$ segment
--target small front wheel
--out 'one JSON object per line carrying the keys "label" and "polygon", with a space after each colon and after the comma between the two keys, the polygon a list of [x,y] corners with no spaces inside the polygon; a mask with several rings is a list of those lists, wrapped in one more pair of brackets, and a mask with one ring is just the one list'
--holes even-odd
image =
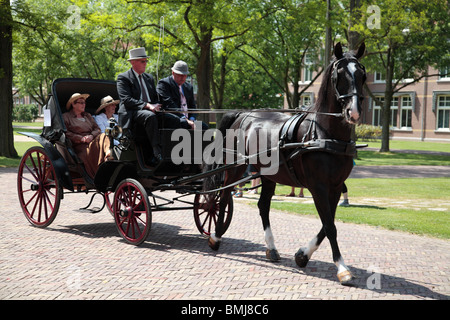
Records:
{"label": "small front wheel", "polygon": [[137,246],[145,241],[150,231],[152,221],[151,208],[145,188],[140,183],[134,179],[125,179],[118,184],[114,195],[113,208],[115,223],[119,233],[126,242]]}
{"label": "small front wheel", "polygon": [[42,147],[32,147],[25,152],[19,165],[17,184],[19,201],[23,212],[28,221],[34,226],[42,228],[46,227],[53,222],[58,212],[63,192],[56,174],[54,166],[46,152]]}
{"label": "small front wheel", "polygon": [[[206,195],[196,194],[194,201],[194,219],[198,230],[204,235],[209,236],[215,229],[217,221],[219,214],[220,192],[218,192],[213,195]],[[231,222],[233,211],[233,197],[230,196],[230,198],[225,208],[224,217],[224,227],[223,234],[227,230]]]}

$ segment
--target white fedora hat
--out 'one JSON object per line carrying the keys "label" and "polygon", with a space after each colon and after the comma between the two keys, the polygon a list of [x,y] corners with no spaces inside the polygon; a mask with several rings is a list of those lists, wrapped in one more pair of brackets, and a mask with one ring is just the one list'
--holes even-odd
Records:
{"label": "white fedora hat", "polygon": [[133,60],[141,59],[146,58],[148,58],[146,51],[144,47],[140,47],[140,48],[131,49],[129,52],[129,57],[128,61]]}

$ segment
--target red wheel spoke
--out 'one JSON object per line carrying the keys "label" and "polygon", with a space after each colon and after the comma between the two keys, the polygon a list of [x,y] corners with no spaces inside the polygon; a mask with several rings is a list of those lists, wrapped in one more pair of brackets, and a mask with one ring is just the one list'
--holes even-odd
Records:
{"label": "red wheel spoke", "polygon": [[56,175],[54,167],[45,150],[41,147],[31,147],[23,156],[19,166],[17,185],[19,198],[20,203],[25,216],[32,225],[39,227],[46,227],[53,221],[56,216],[62,196],[62,189],[59,185],[59,181]]}

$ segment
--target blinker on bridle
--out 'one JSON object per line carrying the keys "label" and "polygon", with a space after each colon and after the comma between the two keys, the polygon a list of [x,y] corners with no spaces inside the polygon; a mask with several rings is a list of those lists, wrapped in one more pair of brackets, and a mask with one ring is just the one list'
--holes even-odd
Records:
{"label": "blinker on bridle", "polygon": [[354,75],[355,74],[351,74],[352,78],[352,85],[354,89],[354,91],[350,93],[344,94],[340,94],[337,87],[338,71],[339,65],[342,61],[347,60],[351,62],[355,62],[358,67],[364,72],[364,78],[366,75],[365,67],[361,64],[359,62],[356,58],[350,57],[352,58],[343,57],[333,63],[333,68],[331,78],[334,87],[337,100],[342,103],[345,98],[347,98],[355,96],[362,98],[364,97],[361,93],[357,92],[356,85],[356,81]]}

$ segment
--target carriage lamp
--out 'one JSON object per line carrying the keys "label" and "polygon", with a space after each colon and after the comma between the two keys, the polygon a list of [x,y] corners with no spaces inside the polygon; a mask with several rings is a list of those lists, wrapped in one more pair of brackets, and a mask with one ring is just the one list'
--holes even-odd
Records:
{"label": "carriage lamp", "polygon": [[111,117],[109,120],[109,127],[106,128],[105,131],[106,134],[114,139],[119,140],[122,136],[122,129],[117,123],[114,117]]}

